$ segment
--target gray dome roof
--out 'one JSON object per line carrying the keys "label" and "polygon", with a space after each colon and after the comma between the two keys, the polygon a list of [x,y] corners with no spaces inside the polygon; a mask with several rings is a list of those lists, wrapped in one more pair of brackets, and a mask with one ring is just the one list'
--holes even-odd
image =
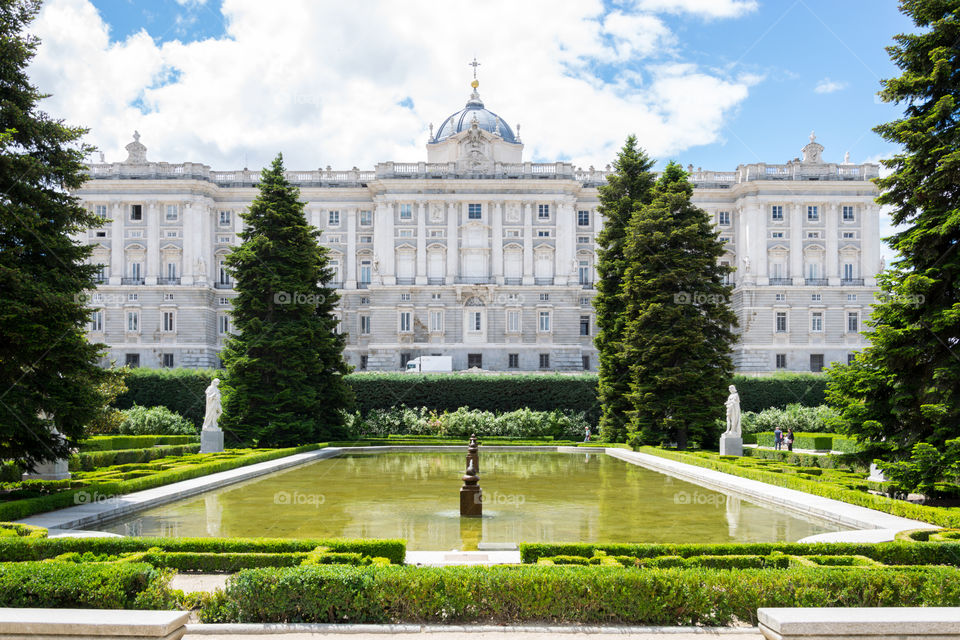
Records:
{"label": "gray dome roof", "polygon": [[437,143],[456,134],[469,129],[475,118],[479,128],[501,136],[504,141],[512,143],[518,143],[516,136],[505,120],[494,113],[486,109],[475,88],[464,109],[449,116],[440,126],[432,142]]}

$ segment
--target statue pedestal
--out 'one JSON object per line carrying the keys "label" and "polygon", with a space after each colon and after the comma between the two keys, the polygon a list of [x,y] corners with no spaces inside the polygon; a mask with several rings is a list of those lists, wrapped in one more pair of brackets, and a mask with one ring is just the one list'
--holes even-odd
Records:
{"label": "statue pedestal", "polygon": [[460,489],[460,513],[461,517],[482,517],[482,492],[479,486],[475,485],[471,486],[465,486]]}
{"label": "statue pedestal", "polygon": [[743,442],[742,437],[729,434],[722,434],[720,438],[719,449],[720,455],[743,456]]}
{"label": "statue pedestal", "polygon": [[218,429],[201,430],[201,444],[200,453],[215,453],[224,451],[224,435],[222,430]]}
{"label": "statue pedestal", "polygon": [[47,462],[37,465],[35,473],[24,473],[21,480],[45,480],[49,481],[60,480],[66,480],[71,478],[71,474],[68,469],[68,461],[65,458]]}
{"label": "statue pedestal", "polygon": [[869,476],[867,480],[875,482],[885,482],[886,480],[883,472],[875,463],[871,463],[869,469]]}

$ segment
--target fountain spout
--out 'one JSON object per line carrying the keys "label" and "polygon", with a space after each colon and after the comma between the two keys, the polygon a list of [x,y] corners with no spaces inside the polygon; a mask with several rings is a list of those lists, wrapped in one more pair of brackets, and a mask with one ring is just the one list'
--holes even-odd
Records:
{"label": "fountain spout", "polygon": [[468,454],[468,463],[466,471],[462,479],[464,483],[460,490],[460,513],[461,517],[482,517],[482,491],[479,485],[479,480],[474,462]]}
{"label": "fountain spout", "polygon": [[472,434],[470,437],[470,441],[467,450],[466,462],[467,462],[468,467],[472,459],[476,474],[479,475],[480,471],[479,450],[479,446],[476,435]]}

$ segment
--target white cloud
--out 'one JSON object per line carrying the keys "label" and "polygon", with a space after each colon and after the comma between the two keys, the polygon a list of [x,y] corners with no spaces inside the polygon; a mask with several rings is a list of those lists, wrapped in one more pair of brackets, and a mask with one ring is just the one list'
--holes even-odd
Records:
{"label": "white cloud", "polygon": [[[665,157],[718,140],[725,122],[746,97],[755,77],[734,78],[678,60],[673,32],[652,13],[623,8],[605,15],[601,0],[559,4],[542,0],[516,4],[502,0],[481,6],[460,1],[439,5],[423,0],[401,3],[385,1],[363,12],[348,3],[291,2],[280,12],[270,3],[247,0],[224,0],[222,8],[227,30],[226,37],[186,43],[174,40],[158,44],[144,30],[111,45],[107,28],[88,0],[49,0],[33,28],[42,41],[30,75],[43,91],[55,94],[44,105],[52,114],[91,128],[90,140],[105,151],[108,161],[122,160],[133,129],[139,129],[151,160],[203,162],[219,169],[262,166],[281,150],[290,168],[372,168],[375,162],[424,160],[428,122],[436,125],[466,102],[471,76],[467,61],[479,57],[480,92],[487,107],[521,128],[528,160],[568,159],[581,166],[608,164],[629,132],[654,156]],[[710,5],[717,16],[746,2],[686,2],[678,3],[689,11]],[[643,0],[646,9],[657,10],[658,2]],[[400,105],[409,96],[414,107]]]}
{"label": "white cloud", "polygon": [[815,86],[814,91],[819,94],[829,94],[846,88],[847,84],[843,82],[834,81],[829,78],[824,78]]}
{"label": "white cloud", "polygon": [[673,13],[686,13],[698,15],[707,18],[728,18],[737,17],[755,11],[759,6],[757,0],[637,0],[635,6],[640,9],[649,11]]}

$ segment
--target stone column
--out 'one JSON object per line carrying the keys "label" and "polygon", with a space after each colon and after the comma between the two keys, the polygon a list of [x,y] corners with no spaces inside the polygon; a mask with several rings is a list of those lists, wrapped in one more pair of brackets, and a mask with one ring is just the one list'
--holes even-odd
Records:
{"label": "stone column", "polygon": [[198,233],[197,220],[198,214],[194,202],[190,200],[183,203],[181,215],[182,243],[182,254],[183,262],[181,284],[186,285],[194,285],[196,280],[194,273],[197,256],[194,239]]}
{"label": "stone column", "polygon": [[346,250],[344,282],[343,289],[356,289],[357,272],[356,257],[356,247],[357,241],[356,234],[358,210],[354,207],[346,210],[347,221],[346,226]]}
{"label": "stone column", "polygon": [[744,229],[745,237],[749,239],[744,243],[746,255],[750,258],[752,282],[761,285],[769,285],[769,267],[767,261],[767,239],[768,235],[766,210],[763,204],[754,201],[741,208],[740,215],[746,220]]}
{"label": "stone column", "polygon": [[876,275],[879,271],[880,257],[879,206],[871,204],[864,207],[860,227],[862,235],[861,246],[861,272],[860,277],[864,278],[864,285],[869,286],[876,286]]}
{"label": "stone column", "polygon": [[109,283],[112,285],[120,285],[124,274],[124,228],[125,212],[122,203],[113,203],[113,216],[111,226],[111,254]]}
{"label": "stone column", "polygon": [[459,245],[458,230],[459,228],[456,203],[450,202],[447,206],[447,236],[446,269],[447,275],[446,280],[446,284],[451,284],[455,283],[459,267]]}
{"label": "stone column", "polygon": [[825,248],[826,252],[825,265],[825,276],[830,286],[838,286],[840,283],[840,276],[838,264],[839,260],[838,247],[838,237],[839,233],[838,224],[838,205],[835,203],[829,203],[824,205],[825,221]]}
{"label": "stone column", "polygon": [[790,276],[793,280],[794,285],[803,285],[805,276],[803,272],[803,247],[802,228],[803,222],[802,215],[804,214],[802,204],[794,204],[790,205],[790,236],[789,240],[790,252]]}
{"label": "stone column", "polygon": [[415,279],[415,284],[420,285],[427,285],[426,227],[426,218],[427,214],[426,201],[418,201],[417,216],[416,260]]}
{"label": "stone column", "polygon": [[503,232],[502,228],[503,218],[503,203],[499,201],[492,204],[489,214],[491,218],[492,237],[491,266],[491,273],[496,284],[502,285],[504,281],[503,248]]}
{"label": "stone column", "polygon": [[146,215],[146,227],[145,241],[147,249],[146,254],[146,260],[145,285],[156,285],[158,276],[160,276],[160,262],[159,247],[161,240],[159,236],[159,214],[157,201],[151,199],[147,204],[145,215]]}
{"label": "stone column", "polygon": [[380,282],[385,285],[392,285],[396,284],[394,265],[395,261],[394,234],[394,204],[381,201],[376,204],[374,227],[374,250],[375,258],[379,263],[378,267]]}
{"label": "stone column", "polygon": [[555,273],[556,277],[555,284],[562,285],[573,284],[577,282],[575,277],[570,277],[576,275],[576,269],[572,268],[576,259],[575,228],[576,222],[573,202],[568,200],[556,203],[555,218],[556,243],[555,248]]}
{"label": "stone column", "polygon": [[532,203],[525,203],[523,211],[523,276],[522,285],[534,285],[534,263],[533,246]]}
{"label": "stone column", "polygon": [[211,235],[214,218],[219,216],[218,211],[213,209],[201,200],[195,206],[199,232],[194,236],[196,255],[204,258],[205,271],[202,275],[208,283],[214,283],[218,277],[218,266],[214,257],[213,246]]}

